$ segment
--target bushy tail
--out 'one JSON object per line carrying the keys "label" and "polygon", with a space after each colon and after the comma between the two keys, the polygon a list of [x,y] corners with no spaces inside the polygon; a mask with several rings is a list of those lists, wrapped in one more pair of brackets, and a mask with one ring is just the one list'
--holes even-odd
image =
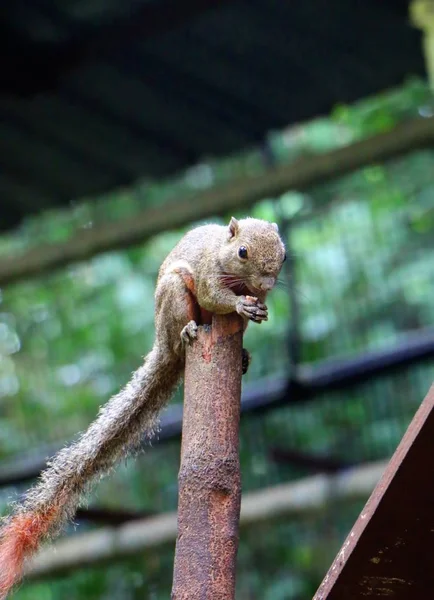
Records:
{"label": "bushy tail", "polygon": [[182,366],[178,360],[171,360],[166,352],[161,351],[156,344],[145,359],[144,363],[134,374],[127,386],[101,409],[97,418],[77,441],[57,454],[42,474],[38,483],[27,494],[23,503],[16,508],[14,514],[6,519],[0,531],[0,600],[4,599],[10,590],[20,579],[25,561],[35,552],[43,539],[58,532],[68,519],[74,515],[83,493],[87,491],[92,482],[106,473],[131,450],[138,447],[144,433],[152,435],[156,425],[159,412],[169,399],[181,376]]}

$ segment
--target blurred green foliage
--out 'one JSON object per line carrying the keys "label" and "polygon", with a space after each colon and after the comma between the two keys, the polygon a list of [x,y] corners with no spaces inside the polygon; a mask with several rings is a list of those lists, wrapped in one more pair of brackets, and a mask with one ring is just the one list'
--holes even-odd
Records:
{"label": "blurred green foliage", "polygon": [[[288,337],[291,320],[289,294],[294,288],[300,311],[294,329],[300,340],[301,361],[308,363],[390,347],[396,341],[434,324],[434,151],[421,151],[386,164],[369,167],[301,194],[291,190],[278,199],[266,199],[252,209],[252,215],[280,222],[296,271],[270,296],[270,320],[260,327],[250,326],[245,342],[255,357],[244,385],[289,374]],[[125,383],[153,342],[153,289],[158,266],[182,234],[182,230],[159,235],[146,245],[103,255],[36,280],[20,283],[0,291],[0,460],[35,454],[72,438],[93,419],[99,406]],[[392,452],[434,377],[433,364],[424,364],[353,387],[349,392],[328,394],[308,404],[281,408],[262,416],[245,416],[241,426],[241,456],[244,492],[308,476],[309,470],[271,460],[271,447],[296,449],[356,462],[385,458]],[[323,514],[300,522],[280,521],[243,532],[239,558],[239,599],[299,600],[310,598],[360,507],[352,505],[338,511],[331,506]],[[27,221],[17,233],[0,237],[0,253],[8,254],[45,242],[64,240],[81,229],[132,215],[145,207],[166,202],[168,209],[181,196],[266,167],[260,149],[199,166],[164,183],[141,183],[134,192],[126,190],[95,202],[79,202],[67,212],[55,212]],[[330,117],[270,134],[268,141],[278,163],[329,150],[387,129],[408,118],[424,113],[431,100],[426,86],[415,79],[402,88],[351,106],[338,106]],[[80,571],[63,580],[24,585],[15,597],[19,600],[169,598],[173,552],[172,547],[114,565]],[[127,462],[101,484],[89,500],[97,505],[159,511],[176,509],[179,444],[173,442],[153,448],[136,460]],[[3,509],[11,495],[24,490],[2,490]]]}

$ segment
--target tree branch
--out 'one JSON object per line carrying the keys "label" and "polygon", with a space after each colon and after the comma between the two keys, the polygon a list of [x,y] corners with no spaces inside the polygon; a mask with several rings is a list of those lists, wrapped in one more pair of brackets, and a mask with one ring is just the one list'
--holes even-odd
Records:
{"label": "tree branch", "polygon": [[31,249],[17,257],[9,256],[0,260],[0,286],[45,273],[78,261],[86,260],[102,252],[121,249],[143,242],[152,236],[163,231],[180,227],[192,222],[228,212],[243,209],[266,197],[276,197],[291,189],[301,190],[308,188],[314,184],[338,177],[376,162],[382,162],[413,150],[434,145],[434,118],[411,120],[398,126],[393,130],[327,153],[301,158],[291,163],[273,168],[262,174],[246,176],[236,179],[180,201],[152,209],[147,209],[133,217],[80,232],[64,243],[48,244]]}

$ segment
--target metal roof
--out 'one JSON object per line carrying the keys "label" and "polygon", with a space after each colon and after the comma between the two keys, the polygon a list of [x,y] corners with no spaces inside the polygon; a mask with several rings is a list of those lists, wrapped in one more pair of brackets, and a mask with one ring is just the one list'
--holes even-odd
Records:
{"label": "metal roof", "polygon": [[305,0],[296,3],[279,0],[186,0],[176,3],[158,0],[16,0],[3,6],[0,24],[0,229],[14,226],[27,214],[134,183],[142,177],[157,178],[182,169],[207,157],[225,155],[261,141],[269,130],[327,113],[338,102],[350,102],[402,82],[409,74],[424,74],[420,33],[409,24],[407,0]]}

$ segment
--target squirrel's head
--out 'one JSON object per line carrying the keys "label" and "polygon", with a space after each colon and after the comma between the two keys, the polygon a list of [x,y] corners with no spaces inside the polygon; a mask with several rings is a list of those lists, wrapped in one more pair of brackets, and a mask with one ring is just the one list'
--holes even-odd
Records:
{"label": "squirrel's head", "polygon": [[230,276],[233,280],[231,287],[236,288],[236,283],[244,284],[253,295],[261,295],[271,290],[275,284],[283,263],[286,257],[285,246],[279,234],[277,224],[253,218],[247,218],[239,221],[232,216],[227,231],[227,241],[222,247],[219,257],[219,261],[224,274]]}

